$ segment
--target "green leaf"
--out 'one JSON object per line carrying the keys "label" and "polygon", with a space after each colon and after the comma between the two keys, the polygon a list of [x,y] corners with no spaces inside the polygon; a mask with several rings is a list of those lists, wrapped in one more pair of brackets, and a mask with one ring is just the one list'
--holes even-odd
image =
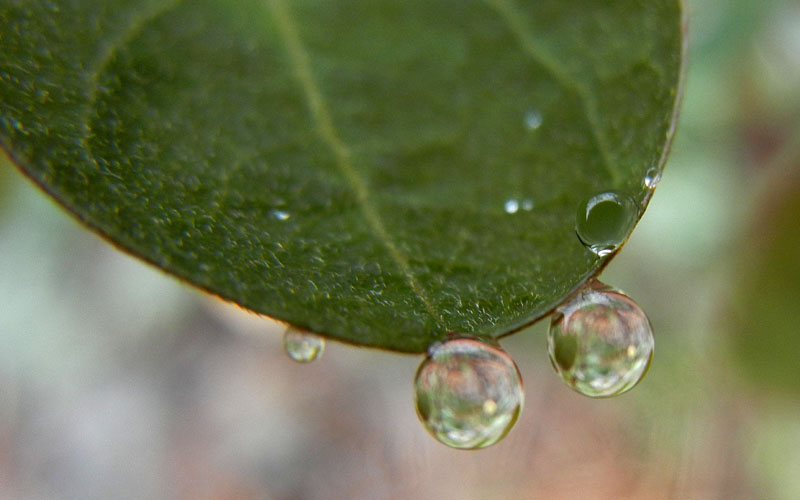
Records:
{"label": "green leaf", "polygon": [[611,189],[629,193],[642,211],[651,195],[641,184],[648,167],[662,165],[675,114],[683,50],[679,1],[365,0],[0,0],[0,140],[29,176],[87,224],[119,246],[196,285],[253,310],[352,343],[415,352],[451,331],[497,337],[541,318],[606,263],[581,246],[574,232],[576,207],[588,196]]}

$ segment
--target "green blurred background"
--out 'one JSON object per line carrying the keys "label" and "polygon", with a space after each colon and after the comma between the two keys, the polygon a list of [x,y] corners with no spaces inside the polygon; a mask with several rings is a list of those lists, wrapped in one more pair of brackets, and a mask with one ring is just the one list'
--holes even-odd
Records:
{"label": "green blurred background", "polygon": [[503,442],[482,452],[456,452],[434,442],[416,420],[410,384],[420,358],[329,344],[324,358],[306,367],[287,360],[280,346],[281,326],[210,298],[119,252],[82,228],[2,159],[0,167],[0,498],[22,499],[155,498],[184,499],[504,499],[800,499],[800,285],[800,3],[786,0],[692,0],[687,6],[690,23],[690,59],[683,111],[671,158],[651,204],[625,248],[604,273],[601,279],[630,293],[649,314],[656,330],[656,357],[647,378],[634,391],[613,400],[588,400],[564,387],[547,362],[544,323],[505,340],[503,345],[520,366],[526,389],[526,406],[519,424]]}

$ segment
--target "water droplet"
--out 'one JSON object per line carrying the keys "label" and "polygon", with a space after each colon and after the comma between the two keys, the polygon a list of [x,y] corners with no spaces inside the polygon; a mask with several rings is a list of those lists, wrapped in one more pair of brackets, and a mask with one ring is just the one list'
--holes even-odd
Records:
{"label": "water droplet", "polygon": [[537,129],[541,126],[543,119],[541,113],[536,110],[529,110],[525,115],[525,124],[529,130],[533,130]]}
{"label": "water droplet", "polygon": [[513,214],[517,212],[520,208],[519,201],[515,199],[508,199],[504,204],[504,208],[505,212],[509,214]]}
{"label": "water droplet", "polygon": [[274,218],[281,221],[285,221],[289,219],[290,218],[290,214],[288,212],[280,210],[274,209],[276,210],[271,210],[270,213]]}
{"label": "water droplet", "polygon": [[290,326],[284,334],[283,341],[284,348],[289,357],[295,361],[303,363],[312,362],[322,355],[324,351],[325,343],[324,339],[318,335]]}
{"label": "water droplet", "polygon": [[646,315],[637,304],[622,292],[595,281],[576,296],[558,308],[551,322],[548,337],[548,350],[552,365],[568,386],[580,393],[590,397],[609,397],[624,393],[633,387],[642,379],[650,364],[654,348],[652,328]]}
{"label": "water droplet", "polygon": [[428,351],[428,355],[417,371],[415,379],[415,399],[418,416],[428,431],[443,444],[460,449],[475,449],[487,447],[499,441],[510,431],[520,414],[523,402],[522,381],[518,370],[512,359],[501,349],[472,338],[460,337],[432,345]]}
{"label": "water droplet", "polygon": [[580,205],[577,213],[576,232],[579,239],[589,250],[602,257],[610,254],[620,246],[632,229],[636,221],[637,210],[636,205],[632,198],[625,194],[613,191],[609,191],[592,196]]}
{"label": "water droplet", "polygon": [[534,208],[534,204],[533,200],[529,198],[526,198],[522,200],[521,204],[521,208],[526,211],[530,211]]}
{"label": "water droplet", "polygon": [[661,179],[661,172],[657,166],[653,166],[648,169],[645,176],[644,181],[645,187],[651,190],[655,188]]}

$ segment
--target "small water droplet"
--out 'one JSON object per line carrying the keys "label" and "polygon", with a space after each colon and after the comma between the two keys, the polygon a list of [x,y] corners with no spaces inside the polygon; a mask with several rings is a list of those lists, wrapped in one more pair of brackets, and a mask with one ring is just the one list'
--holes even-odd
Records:
{"label": "small water droplet", "polygon": [[283,341],[284,348],[288,356],[295,361],[303,363],[311,362],[319,358],[324,353],[325,342],[323,338],[318,335],[291,326],[284,332]]}
{"label": "small water droplet", "polygon": [[645,187],[651,190],[655,188],[661,179],[661,172],[657,166],[653,166],[648,169],[645,176],[644,181]]}
{"label": "small water droplet", "polygon": [[626,194],[610,191],[591,196],[578,207],[576,226],[576,232],[579,239],[589,250],[602,257],[610,254],[620,246],[632,229],[636,221],[637,210],[636,205],[632,198]]}
{"label": "small water droplet", "polygon": [[520,208],[519,201],[515,199],[508,199],[504,204],[504,208],[505,212],[509,214],[513,214],[517,212]]}
{"label": "small water droplet", "polygon": [[631,389],[643,378],[650,364],[654,349],[654,340],[651,325],[646,315],[637,304],[622,292],[599,282],[595,282],[559,308],[552,319],[548,335],[548,350],[552,366],[569,387],[580,393],[590,397],[608,397],[621,394]]}
{"label": "small water droplet", "polygon": [[537,129],[542,125],[543,118],[540,112],[536,110],[528,110],[525,115],[525,124],[529,130],[533,130]]}
{"label": "small water droplet", "polygon": [[487,447],[501,440],[512,428],[520,414],[523,403],[522,381],[518,370],[512,359],[501,349],[469,337],[457,337],[431,346],[415,377],[415,399],[418,416],[428,431],[439,441],[451,447],[461,449],[475,449]]}
{"label": "small water droplet", "polygon": [[280,210],[274,209],[276,210],[271,210],[270,213],[274,218],[281,221],[285,221],[289,219],[290,218],[290,214],[286,211]]}
{"label": "small water droplet", "polygon": [[526,198],[522,200],[521,204],[521,208],[526,211],[530,211],[534,208],[534,204],[533,200],[529,198]]}

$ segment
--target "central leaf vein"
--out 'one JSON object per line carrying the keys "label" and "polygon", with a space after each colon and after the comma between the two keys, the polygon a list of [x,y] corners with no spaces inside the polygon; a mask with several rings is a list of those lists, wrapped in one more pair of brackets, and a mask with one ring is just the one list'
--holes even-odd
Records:
{"label": "central leaf vein", "polygon": [[422,302],[426,310],[442,328],[446,328],[443,321],[412,271],[406,256],[398,249],[385,227],[377,211],[370,201],[367,186],[354,167],[350,150],[342,141],[337,132],[324,99],[314,80],[308,55],[291,14],[283,0],[269,0],[269,6],[274,16],[279,33],[283,40],[296,77],[302,88],[319,135],[332,152],[337,166],[352,189],[369,225],[387,249],[391,257],[397,264],[414,292]]}

